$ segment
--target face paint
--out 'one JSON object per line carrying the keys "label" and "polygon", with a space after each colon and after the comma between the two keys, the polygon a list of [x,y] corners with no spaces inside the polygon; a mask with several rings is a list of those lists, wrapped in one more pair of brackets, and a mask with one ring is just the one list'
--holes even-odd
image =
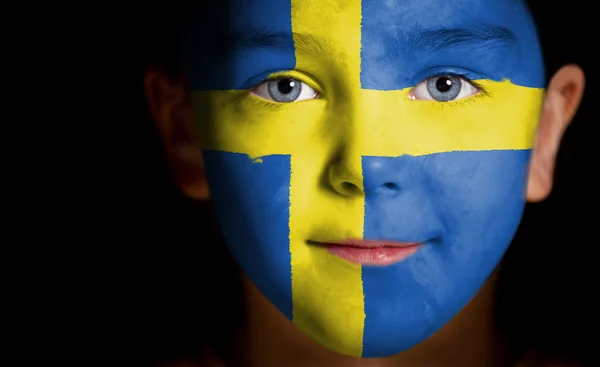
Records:
{"label": "face paint", "polygon": [[[347,355],[369,357],[393,355],[417,345],[442,327],[470,301],[502,259],[522,216],[528,161],[543,98],[544,72],[535,28],[521,2],[474,0],[441,1],[327,0],[235,0],[228,7],[216,7],[191,27],[188,58],[190,82],[211,193],[226,242],[239,265],[266,297],[301,330],[326,347]],[[390,243],[419,244],[405,249],[364,249]],[[341,247],[323,245],[342,242]]]}

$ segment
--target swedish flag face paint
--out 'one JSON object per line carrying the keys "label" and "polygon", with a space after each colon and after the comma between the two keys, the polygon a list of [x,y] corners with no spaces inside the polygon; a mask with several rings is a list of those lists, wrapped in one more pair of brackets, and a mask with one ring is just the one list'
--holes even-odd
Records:
{"label": "swedish flag face paint", "polygon": [[319,343],[347,355],[370,357],[396,354],[422,342],[449,321],[473,297],[499,263],[519,223],[524,203],[527,166],[543,96],[543,66],[535,29],[525,7],[519,1],[443,0],[236,0],[212,9],[191,28],[188,61],[193,100],[212,194],[224,236],[237,262],[260,290],[294,324]]}

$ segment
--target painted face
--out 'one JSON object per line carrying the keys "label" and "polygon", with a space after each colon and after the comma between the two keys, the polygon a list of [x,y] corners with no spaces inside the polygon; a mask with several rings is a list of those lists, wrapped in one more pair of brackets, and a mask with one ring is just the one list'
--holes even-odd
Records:
{"label": "painted face", "polygon": [[498,265],[518,226],[524,205],[527,166],[543,99],[544,71],[535,29],[525,7],[519,1],[455,0],[235,0],[209,11],[191,27],[188,58],[191,89],[212,196],[225,239],[239,265],[259,289],[296,326],[322,345],[348,355],[370,357],[391,355],[409,349],[439,330],[468,303]]}

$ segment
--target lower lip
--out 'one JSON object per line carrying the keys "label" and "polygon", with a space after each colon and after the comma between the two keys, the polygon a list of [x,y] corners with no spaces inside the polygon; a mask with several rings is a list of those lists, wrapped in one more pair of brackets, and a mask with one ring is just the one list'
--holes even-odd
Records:
{"label": "lower lip", "polygon": [[332,254],[350,262],[362,265],[384,266],[393,264],[401,261],[412,255],[420,248],[422,244],[416,244],[397,247],[378,247],[368,248],[355,246],[339,245],[327,245],[328,251]]}

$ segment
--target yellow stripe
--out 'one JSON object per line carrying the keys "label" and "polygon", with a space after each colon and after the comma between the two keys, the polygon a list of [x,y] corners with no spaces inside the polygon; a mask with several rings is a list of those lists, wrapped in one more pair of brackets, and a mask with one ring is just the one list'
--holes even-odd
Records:
{"label": "yellow stripe", "polygon": [[[348,234],[355,238],[363,238],[364,200],[339,200],[337,208],[331,208],[332,198],[327,198],[328,193],[315,187],[323,173],[323,165],[314,163],[323,161],[323,156],[312,161],[292,155],[292,169],[290,199],[290,235],[292,276],[293,323],[314,339],[331,349],[353,356],[361,356],[365,314],[363,292],[360,266],[346,262],[317,247],[307,246],[305,242],[307,230],[317,227],[326,215],[335,215],[336,221],[342,222],[355,233]],[[312,35],[332,46],[332,54],[345,55],[344,60],[338,60],[336,75],[342,75],[350,90],[360,91],[360,36],[361,6],[360,1],[342,2],[335,0],[321,0],[317,1],[293,0],[292,5],[292,29],[297,49],[302,39],[296,39],[304,35]],[[323,70],[323,59],[296,52],[297,70]],[[360,144],[355,144],[353,153],[346,151],[347,161],[362,178]],[[324,197],[308,202],[305,193],[313,191]],[[331,124],[351,124],[352,120],[341,117]],[[329,151],[325,156],[331,159],[334,152]],[[329,76],[320,74],[318,80]],[[314,143],[305,148],[313,150]],[[329,135],[330,131],[323,131],[324,136]],[[346,125],[348,131],[354,130]],[[333,11],[334,6],[340,8]]]}
{"label": "yellow stripe", "polygon": [[368,109],[368,115],[364,116],[372,127],[364,130],[366,143],[364,155],[377,156],[395,156],[406,154],[417,156],[435,153],[455,151],[500,150],[527,149],[532,147],[543,100],[544,89],[516,86],[508,81],[498,82],[479,79],[478,83],[486,92],[466,99],[443,103],[433,101],[415,100],[407,99],[410,88],[398,91],[382,91],[363,90],[363,100]]}
{"label": "yellow stripe", "polygon": [[[265,108],[265,102],[254,96],[246,96],[244,91],[227,91],[193,92],[193,101],[198,119],[218,120],[219,124],[199,124],[203,148],[234,152],[246,153],[253,158],[275,154],[302,154],[312,145],[332,144],[333,139],[341,134],[361,135],[361,154],[368,156],[397,156],[405,154],[414,156],[454,151],[527,149],[532,147],[545,90],[514,85],[508,81],[500,82],[478,80],[478,84],[485,87],[488,94],[446,103],[407,99],[410,88],[396,91],[361,90],[348,97],[348,101],[331,106],[330,101],[317,100],[278,105],[277,109]],[[206,111],[211,111],[211,116],[205,116]]]}

